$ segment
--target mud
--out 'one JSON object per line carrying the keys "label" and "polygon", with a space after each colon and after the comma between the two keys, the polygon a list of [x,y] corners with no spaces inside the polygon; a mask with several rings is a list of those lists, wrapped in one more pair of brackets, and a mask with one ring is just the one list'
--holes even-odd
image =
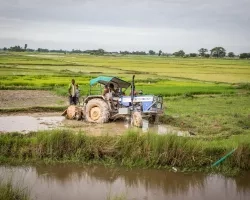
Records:
{"label": "mud", "polygon": [[143,120],[143,127],[141,128],[132,127],[129,122],[125,120],[107,123],[103,124],[99,124],[87,123],[83,121],[69,120],[62,116],[60,116],[60,113],[37,113],[29,114],[25,113],[21,114],[20,113],[15,115],[10,115],[0,116],[0,133],[13,132],[17,132],[26,133],[43,130],[62,129],[68,129],[77,132],[83,132],[89,135],[93,135],[97,136],[104,135],[109,135],[114,136],[123,134],[129,130],[134,131],[146,133],[149,132],[161,134],[175,134],[179,136],[190,136],[189,132],[185,131],[182,131],[176,127],[168,126],[170,125],[156,125],[150,124],[147,120]]}
{"label": "mud", "polygon": [[10,109],[11,108],[26,108],[40,106],[62,106],[67,105],[67,98],[58,96],[53,93],[54,92],[39,90],[0,90],[0,108]]}
{"label": "mud", "polygon": [[242,176],[234,178],[227,178],[216,174],[208,175],[201,173],[187,173],[171,172],[164,170],[147,170],[137,169],[129,170],[121,168],[107,168],[99,166],[89,166],[69,164],[58,164],[54,165],[45,165],[29,166],[25,167],[21,166],[14,167],[8,166],[0,166],[0,180],[12,180],[14,185],[26,187],[29,189],[31,198],[39,200],[55,199],[66,200],[80,200],[84,199],[89,200],[119,199],[136,200],[190,200],[248,200],[250,195],[250,174],[247,173]]}

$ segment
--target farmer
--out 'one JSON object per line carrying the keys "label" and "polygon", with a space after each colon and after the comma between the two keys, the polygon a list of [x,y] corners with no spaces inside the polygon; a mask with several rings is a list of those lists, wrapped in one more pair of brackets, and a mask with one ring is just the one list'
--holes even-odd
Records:
{"label": "farmer", "polygon": [[75,81],[76,80],[72,79],[71,84],[70,84],[68,89],[69,97],[69,101],[70,105],[76,105],[77,101],[76,103],[76,88]]}

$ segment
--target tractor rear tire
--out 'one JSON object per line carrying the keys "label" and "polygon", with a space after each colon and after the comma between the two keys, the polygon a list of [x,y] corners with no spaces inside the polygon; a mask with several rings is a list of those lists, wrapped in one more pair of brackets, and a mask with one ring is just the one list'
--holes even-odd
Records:
{"label": "tractor rear tire", "polygon": [[92,99],[88,102],[86,106],[86,110],[85,117],[87,122],[101,123],[105,123],[109,121],[110,115],[109,107],[107,103],[104,100],[96,98],[97,99]]}

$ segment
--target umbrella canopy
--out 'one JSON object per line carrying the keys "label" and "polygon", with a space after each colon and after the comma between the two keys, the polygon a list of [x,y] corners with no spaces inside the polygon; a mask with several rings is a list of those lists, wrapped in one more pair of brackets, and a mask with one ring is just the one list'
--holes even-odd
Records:
{"label": "umbrella canopy", "polygon": [[123,88],[127,88],[131,85],[130,83],[120,79],[116,77],[100,76],[98,77],[90,80],[90,84],[91,86],[97,83],[104,84],[102,85],[107,85],[111,83],[113,83],[115,87]]}

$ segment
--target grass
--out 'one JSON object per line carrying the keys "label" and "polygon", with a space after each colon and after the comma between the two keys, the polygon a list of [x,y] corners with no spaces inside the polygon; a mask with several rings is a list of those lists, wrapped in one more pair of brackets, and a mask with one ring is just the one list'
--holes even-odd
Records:
{"label": "grass", "polygon": [[66,130],[59,130],[57,131],[49,131],[36,133],[27,135],[17,134],[8,134],[0,135],[0,163],[15,162],[49,161],[78,162],[89,162],[120,165],[130,167],[141,167],[164,168],[176,167],[184,171],[200,170],[205,171],[210,169],[211,164],[235,148],[237,148],[236,152],[224,162],[221,167],[215,168],[222,171],[239,170],[250,170],[250,164],[249,158],[250,154],[250,135],[233,136],[228,139],[217,139],[211,140],[191,138],[179,137],[173,135],[141,134],[132,132],[118,137],[107,136],[94,137],[96,136],[88,136],[80,133],[76,134]]}
{"label": "grass", "polygon": [[165,98],[166,111],[167,115],[161,119],[163,123],[166,123],[175,126],[180,127],[185,130],[188,130],[197,134],[198,137],[217,138],[215,137],[227,138],[233,135],[243,135],[250,134],[250,106],[249,95],[206,95],[204,96],[195,96],[179,97]]}
{"label": "grass", "polygon": [[28,192],[27,188],[23,188],[22,186],[16,186],[18,187],[13,186],[11,181],[9,181],[6,183],[4,183],[1,179],[0,181],[0,199],[3,200],[28,200],[30,199],[29,190]]}

